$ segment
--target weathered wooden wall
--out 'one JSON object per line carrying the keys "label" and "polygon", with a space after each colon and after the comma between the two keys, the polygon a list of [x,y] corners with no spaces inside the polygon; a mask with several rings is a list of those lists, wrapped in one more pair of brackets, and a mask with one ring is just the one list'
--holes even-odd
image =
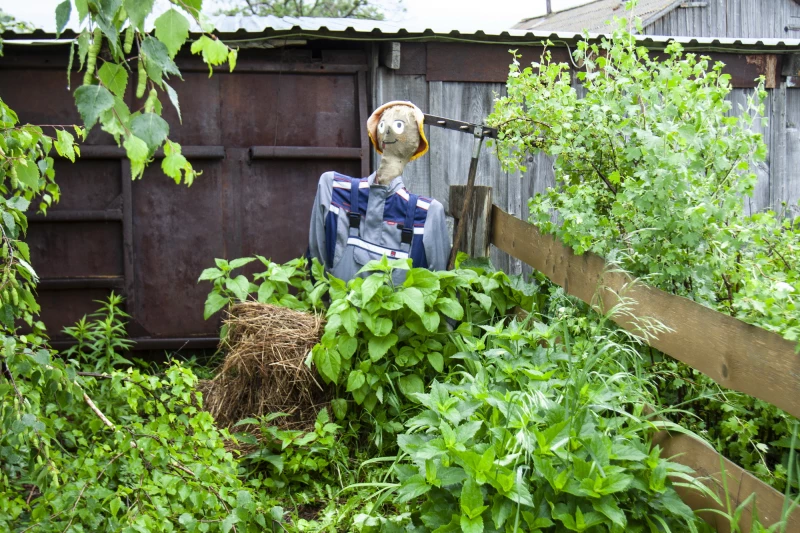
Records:
{"label": "weathered wooden wall", "polygon": [[[756,169],[759,181],[752,198],[746,199],[744,209],[750,213],[770,208],[780,209],[783,201],[792,216],[800,215],[797,203],[800,198],[800,88],[789,88],[783,83],[769,91],[765,118],[755,121],[754,127],[763,133],[769,150],[768,160]],[[410,100],[420,107],[424,112],[480,124],[492,110],[495,95],[505,95],[505,84],[497,82],[468,82],[431,80],[424,67],[425,63],[421,62],[396,70],[374,65],[372,100],[375,105],[394,100]],[[472,149],[472,137],[459,132],[426,126],[425,132],[430,142],[431,149],[428,155],[409,164],[404,175],[407,187],[417,194],[431,196],[442,202],[447,210],[450,185],[465,183]],[[518,217],[526,219],[528,198],[554,185],[553,159],[541,154],[529,156],[527,170],[522,175],[503,172],[493,148],[487,147],[481,155],[476,184],[494,187],[494,203]],[[511,274],[529,271],[529,266],[493,248],[492,259],[496,266]],[[737,114],[753,88],[735,88],[732,93],[733,113]],[[380,157],[373,153],[376,168]]]}
{"label": "weathered wooden wall", "polygon": [[[644,28],[644,34],[655,35],[706,37],[755,38],[800,38],[800,6],[792,0],[707,0],[703,2],[694,2],[696,7],[679,7]],[[687,2],[687,6],[693,3]]]}

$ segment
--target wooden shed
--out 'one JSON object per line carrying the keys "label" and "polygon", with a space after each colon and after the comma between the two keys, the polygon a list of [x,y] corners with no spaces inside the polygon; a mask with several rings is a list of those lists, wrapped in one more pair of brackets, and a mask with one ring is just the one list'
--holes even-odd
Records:
{"label": "wooden shed", "polygon": [[[306,248],[308,219],[319,174],[332,169],[351,175],[367,175],[378,163],[363,126],[370,111],[387,100],[413,100],[424,112],[479,123],[492,110],[494,97],[504,93],[511,49],[518,49],[526,62],[538,59],[544,38],[554,41],[553,55],[566,60],[579,34],[518,30],[492,34],[407,28],[373,21],[265,17],[217,20],[218,35],[241,50],[234,73],[219,69],[209,80],[207,67],[185,50],[177,58],[185,81],[172,84],[180,96],[183,124],[172,107],[164,107],[172,138],[183,144],[185,154],[203,173],[191,188],[176,186],[154,164],[140,181],[132,182],[124,151],[96,127],[76,163],[56,162],[63,200],[44,217],[32,214],[29,238],[33,263],[42,278],[38,291],[45,321],[57,346],[61,329],[97,307],[94,302],[113,290],[124,293],[131,318],[130,332],[140,349],[206,348],[216,346],[218,322],[203,320],[203,303],[210,286],[196,283],[199,275],[217,256],[230,259],[257,253],[281,262],[302,255]],[[744,99],[759,75],[767,76],[769,125],[759,124],[770,147],[770,160],[759,170],[761,182],[747,209],[758,210],[800,200],[800,90],[790,86],[800,45],[798,39],[681,39],[686,49],[709,54],[726,62],[736,87],[731,98]],[[39,30],[26,35],[6,34],[5,57],[0,58],[0,95],[27,123],[68,124],[80,121],[66,80],[70,32],[58,39]],[[427,132],[431,153],[407,166],[406,185],[418,194],[436,197],[448,207],[449,186],[466,182],[471,138],[458,132],[434,128]],[[494,187],[494,202],[519,218],[527,215],[527,198],[553,184],[552,161],[543,156],[532,157],[525,175],[503,173],[495,156],[486,151],[478,170],[478,183]],[[494,263],[510,273],[524,272],[528,266],[493,248]],[[668,38],[649,36],[640,41],[652,49],[664,48]],[[73,72],[72,86],[81,79]]]}

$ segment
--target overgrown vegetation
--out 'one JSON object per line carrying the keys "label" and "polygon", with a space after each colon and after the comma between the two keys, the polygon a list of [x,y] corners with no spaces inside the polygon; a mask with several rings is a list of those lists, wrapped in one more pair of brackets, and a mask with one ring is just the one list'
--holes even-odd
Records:
{"label": "overgrown vegetation", "polygon": [[[740,117],[730,116],[730,76],[722,73],[722,64],[683,51],[680,44],[672,42],[655,58],[635,41],[627,21],[620,19],[611,37],[595,43],[581,41],[573,55],[584,69],[577,74],[586,95],[580,99],[571,84],[569,65],[553,62],[547,51],[540,62],[524,68],[515,60],[511,67],[507,96],[499,98],[490,121],[501,129],[498,141],[502,163],[509,168],[519,168],[526,153],[541,151],[555,157],[556,188],[530,199],[531,221],[580,253],[590,251],[601,255],[663,290],[687,297],[795,341],[800,341],[800,310],[797,305],[800,287],[800,221],[784,220],[772,212],[745,215],[743,199],[752,194],[757,178],[753,168],[767,156],[763,138],[749,127],[763,118],[764,80],[749,95]],[[651,371],[665,405],[679,405],[691,412],[680,421],[708,438],[718,449],[782,491],[786,485],[792,427],[798,422],[771,405],[719,388],[713,381],[682,364],[660,357]]]}
{"label": "overgrown vegetation", "polygon": [[[34,295],[36,276],[23,240],[29,203],[38,198],[42,212],[58,199],[51,151],[72,160],[81,153],[77,143],[96,122],[126,147],[136,178],[162,144],[164,173],[189,185],[196,176],[160,117],[159,88],[178,106],[167,76],[179,76],[173,57],[188,38],[188,16],[202,24],[200,0],[182,0],[157,18],[154,36],[142,32],[152,2],[81,0],[59,4],[56,20],[61,31],[74,7],[85,27],[76,42],[85,80],[74,94],[86,127],[56,126],[50,136],[40,127],[25,125],[0,101],[0,174],[3,271],[0,316],[0,529],[12,531],[418,531],[510,532],[515,531],[708,531],[708,527],[677,497],[676,487],[699,491],[715,499],[686,468],[662,458],[651,440],[657,430],[687,431],[659,418],[684,406],[678,422],[705,435],[721,449],[788,493],[797,489],[800,470],[793,451],[800,448],[797,423],[767,404],[719,390],[711,381],[666,358],[650,358],[642,343],[538,276],[530,283],[461,257],[455,272],[431,272],[384,260],[366,265],[362,276],[346,283],[299,259],[282,265],[261,257],[219,260],[199,277],[212,285],[204,311],[207,319],[234,301],[254,300],[326,315],[325,334],[308,359],[332,390],[333,399],[309,431],[280,429],[273,423],[280,413],[242,420],[235,435],[220,429],[203,409],[197,374],[210,371],[177,363],[144,367],[128,360],[122,299],[112,294],[97,313],[66,329],[76,345],[60,355],[49,347]],[[725,75],[672,45],[664,63],[653,63],[622,26],[609,41],[580,44],[575,59],[586,63],[587,100],[576,99],[562,68],[545,60],[538,69],[512,68],[508,96],[494,116],[506,136],[500,145],[518,152],[535,147],[556,154],[561,190],[531,201],[533,217],[579,251],[596,250],[663,287],[690,296],[796,340],[796,228],[769,215],[739,216],[739,198],[753,187],[748,166],[762,156],[763,142],[727,116]],[[211,66],[236,62],[236,52],[206,33],[190,47]],[[135,65],[140,109],[130,110],[120,99]],[[725,513],[735,531],[746,529],[729,505]],[[264,270],[249,277],[238,269],[261,263]],[[392,284],[395,269],[407,270],[403,284]],[[551,208],[557,209],[564,224],[549,225]],[[751,111],[760,109],[756,92]]]}

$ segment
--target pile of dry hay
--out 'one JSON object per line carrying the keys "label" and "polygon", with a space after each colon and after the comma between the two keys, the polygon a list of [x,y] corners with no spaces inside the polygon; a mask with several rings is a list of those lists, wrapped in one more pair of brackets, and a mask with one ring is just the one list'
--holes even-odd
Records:
{"label": "pile of dry hay", "polygon": [[330,399],[328,391],[322,387],[315,373],[305,365],[305,359],[314,345],[319,342],[324,320],[318,315],[297,311],[275,305],[247,302],[232,306],[225,321],[228,331],[220,347],[227,354],[215,378],[200,384],[204,397],[204,408],[212,414],[219,426],[228,428],[240,420],[276,412],[289,413],[289,417],[279,417],[272,422],[282,427],[302,429],[312,428],[318,412]]}

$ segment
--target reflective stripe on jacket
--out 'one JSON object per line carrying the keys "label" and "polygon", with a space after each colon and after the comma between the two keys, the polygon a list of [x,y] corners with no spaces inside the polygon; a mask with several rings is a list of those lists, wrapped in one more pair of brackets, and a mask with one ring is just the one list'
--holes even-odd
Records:
{"label": "reflective stripe on jacket", "polygon": [[[379,259],[384,255],[391,259],[412,259],[413,266],[438,270],[446,269],[450,249],[449,236],[442,204],[435,200],[414,195],[404,188],[402,177],[397,177],[387,186],[374,183],[375,174],[363,179],[351,178],[335,172],[326,172],[320,179],[310,222],[309,255],[316,258],[336,277],[349,281],[370,260]],[[358,218],[351,207],[356,201]],[[402,281],[403,273],[398,271],[398,279]],[[407,236],[403,240],[404,229]]]}

